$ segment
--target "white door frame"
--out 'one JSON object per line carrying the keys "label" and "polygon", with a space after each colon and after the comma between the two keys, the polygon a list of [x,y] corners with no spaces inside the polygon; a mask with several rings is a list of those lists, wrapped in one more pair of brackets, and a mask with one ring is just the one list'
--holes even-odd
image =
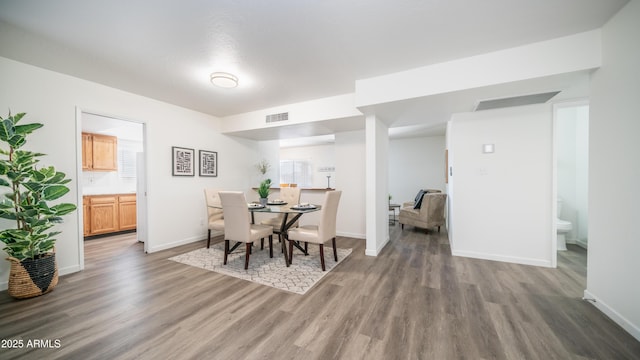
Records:
{"label": "white door frame", "polygon": [[[120,116],[114,115],[99,111],[93,111],[76,107],[76,168],[77,190],[77,202],[80,208],[83,203],[82,166],[82,117],[83,113],[97,115],[123,121],[136,123],[142,125],[143,139],[143,156],[145,161],[144,174],[147,174],[147,136],[147,122],[129,119]],[[85,269],[84,252],[84,215],[81,208],[76,212],[78,217],[78,227],[77,231],[78,237],[78,256],[80,270]],[[148,222],[146,218],[138,223],[138,226],[143,226],[142,232],[148,235]],[[137,199],[137,203],[140,203],[146,210],[147,206],[147,200],[146,196],[142,199]],[[146,253],[149,246],[149,238],[144,243],[144,250]],[[146,189],[146,175],[144,188]]]}
{"label": "white door frame", "polygon": [[559,109],[571,107],[575,107],[589,105],[589,99],[574,99],[555,103],[553,104],[552,155],[552,197],[551,201],[552,207],[551,212],[552,216],[551,237],[551,267],[556,268],[557,266],[557,224],[556,220],[558,216],[557,211],[557,191],[558,193],[557,185],[557,135],[557,113]]}

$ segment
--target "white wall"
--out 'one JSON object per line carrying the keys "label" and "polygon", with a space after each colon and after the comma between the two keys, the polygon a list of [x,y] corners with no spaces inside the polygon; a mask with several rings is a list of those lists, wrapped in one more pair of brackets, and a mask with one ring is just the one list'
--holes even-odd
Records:
{"label": "white wall", "polygon": [[331,188],[335,187],[336,182],[339,175],[336,171],[332,171],[328,172],[324,171],[318,171],[323,167],[331,167],[335,168],[335,144],[328,144],[324,145],[305,146],[284,148],[280,149],[280,160],[304,160],[309,161],[312,165],[312,182],[311,187],[318,188],[327,188],[327,176],[331,176],[330,181]]}
{"label": "white wall", "polygon": [[[57,169],[66,173],[73,181],[69,183],[71,191],[62,201],[80,204],[79,179],[81,175],[80,153],[80,129],[76,127],[76,108],[119,118],[135,120],[147,123],[147,149],[149,250],[154,251],[205,238],[206,234],[203,187],[248,189],[251,185],[248,175],[253,171],[253,166],[259,159],[255,142],[224,136],[219,133],[219,120],[214,117],[83,80],[0,57],[0,76],[3,80],[3,85],[0,89],[0,109],[11,109],[13,113],[28,112],[23,122],[42,122],[45,126],[30,137],[27,145],[28,149],[46,153],[42,163],[55,165]],[[219,152],[219,176],[215,178],[199,177],[171,177],[171,145]],[[64,274],[79,270],[82,233],[80,225],[81,210],[64,218],[64,223],[56,227],[63,233],[58,237],[56,249],[60,273]],[[5,288],[8,274],[8,262],[0,260],[0,288]]]}
{"label": "white wall", "polygon": [[[285,148],[279,149],[279,156],[283,159],[299,159],[312,160],[314,169],[314,187],[321,188],[326,188],[326,175],[331,174],[331,187],[342,191],[337,220],[337,235],[365,239],[365,138],[364,131],[336,133],[334,144]],[[317,204],[323,204],[325,192],[314,190],[301,190],[301,202],[307,202]],[[300,225],[315,224],[319,221],[319,213],[309,213],[300,218]],[[317,172],[319,166],[335,166],[335,172]],[[257,214],[257,221],[270,216],[264,214]],[[273,190],[270,198],[277,198],[279,190]],[[272,167],[278,167],[278,160],[272,162]],[[262,149],[261,154],[270,152]],[[275,180],[275,188],[280,184]]]}
{"label": "white wall", "polygon": [[[550,105],[535,105],[531,106],[458,114],[453,115],[449,129],[451,141],[448,146],[453,175],[448,180],[453,186],[451,207],[455,231],[450,235],[453,255],[464,256],[542,266],[551,266],[552,206],[551,202],[552,184],[552,114]],[[491,154],[482,154],[482,144],[495,144],[495,152]]]}
{"label": "white wall", "polygon": [[366,150],[366,195],[365,199],[366,203],[366,245],[365,254],[371,256],[376,256],[389,241],[388,202],[388,156],[389,148],[388,127],[380,118],[373,115],[367,115],[365,120]]}
{"label": "white wall", "polygon": [[407,201],[413,201],[419,189],[431,188],[445,191],[445,136],[433,136],[429,137],[408,138],[389,140],[389,192],[392,196],[391,203],[401,204]]}
{"label": "white wall", "polygon": [[633,335],[636,339],[640,340],[640,288],[638,278],[640,271],[640,228],[637,223],[640,218],[640,142],[640,123],[639,119],[640,109],[640,43],[637,38],[640,31],[640,1],[631,1],[603,27],[603,65],[592,75],[590,104],[589,173],[589,241],[587,287],[585,296],[596,299],[595,305]]}
{"label": "white wall", "polygon": [[335,134],[335,148],[336,170],[339,175],[335,184],[335,188],[342,191],[337,222],[337,231],[339,235],[364,239],[366,232],[365,195],[365,135],[364,131],[354,131],[352,132],[344,132]]}
{"label": "white wall", "polygon": [[120,162],[120,157],[121,149],[127,149],[134,153],[143,152],[143,143],[140,141],[135,141],[122,139],[118,139],[118,171],[90,171],[86,170],[82,171],[82,177],[83,195],[110,194],[136,193],[136,177],[123,177],[121,173]]}
{"label": "white wall", "polygon": [[486,86],[597,68],[601,63],[600,30],[590,31],[545,41],[450,61],[385,75],[356,81],[355,103],[358,108],[372,105]]}
{"label": "white wall", "polygon": [[[245,113],[223,117],[221,131],[224,133],[230,133],[247,130],[269,128],[278,128],[284,125],[297,125],[309,123],[322,120],[341,119],[342,122],[352,121],[360,121],[362,117],[361,112],[354,107],[354,93],[335,96],[296,103]],[[288,121],[277,122],[266,124],[265,119],[266,115],[282,113],[287,111],[289,115]]]}

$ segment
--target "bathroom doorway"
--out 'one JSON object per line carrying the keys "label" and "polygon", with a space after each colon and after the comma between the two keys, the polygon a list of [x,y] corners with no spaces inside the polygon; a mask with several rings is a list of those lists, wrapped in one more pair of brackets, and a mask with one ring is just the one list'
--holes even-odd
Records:
{"label": "bathroom doorway", "polygon": [[556,195],[554,201],[556,208],[554,222],[555,226],[557,255],[572,255],[566,252],[582,253],[585,258],[588,247],[588,207],[589,119],[589,103],[584,101],[562,103],[554,105],[554,128],[555,170]]}

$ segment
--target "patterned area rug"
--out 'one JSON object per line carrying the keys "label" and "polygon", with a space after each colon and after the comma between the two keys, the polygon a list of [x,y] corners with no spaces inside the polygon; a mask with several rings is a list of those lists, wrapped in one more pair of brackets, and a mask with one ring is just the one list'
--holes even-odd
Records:
{"label": "patterned area rug", "polygon": [[338,262],[334,262],[332,246],[325,244],[325,260],[326,272],[321,270],[318,245],[309,244],[308,249],[309,256],[305,256],[298,250],[294,248],[293,263],[289,268],[286,267],[283,255],[280,251],[280,245],[274,238],[274,257],[269,259],[269,250],[265,242],[265,249],[261,250],[255,246],[249,261],[249,270],[244,270],[245,248],[243,244],[231,254],[228,255],[228,264],[223,266],[224,248],[224,242],[213,245],[208,249],[202,248],[183,254],[169,258],[170,260],[189,265],[269,286],[279,289],[303,295],[317,283],[338,264],[351,254],[352,249],[337,249],[338,257]]}

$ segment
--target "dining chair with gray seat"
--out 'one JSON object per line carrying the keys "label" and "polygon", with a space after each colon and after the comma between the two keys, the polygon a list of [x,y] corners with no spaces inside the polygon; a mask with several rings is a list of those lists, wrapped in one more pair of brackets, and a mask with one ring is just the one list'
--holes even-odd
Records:
{"label": "dining chair with gray seat", "polygon": [[341,195],[341,191],[327,191],[325,197],[324,202],[320,211],[320,220],[318,225],[305,225],[289,230],[287,236],[289,243],[289,261],[292,262],[294,241],[299,241],[309,243],[314,243],[319,245],[321,265],[322,271],[325,271],[324,250],[324,244],[330,240],[332,243],[334,256],[334,260],[338,262],[336,244],[336,227],[337,213],[339,202]]}
{"label": "dining chair with gray seat", "polygon": [[[297,205],[300,201],[301,190],[297,187],[284,187],[280,189],[279,200],[283,201],[289,205]],[[278,235],[280,243],[282,240],[282,227],[285,213],[278,213],[277,216],[261,221],[262,225],[272,226],[274,233]],[[290,226],[294,228],[298,226],[298,220]]]}
{"label": "dining chair with gray seat", "polygon": [[253,242],[268,237],[269,239],[269,245],[270,257],[273,257],[273,232],[271,226],[251,224],[250,214],[245,196],[243,192],[235,191],[221,191],[219,194],[222,205],[225,223],[225,241],[224,260],[223,264],[227,265],[227,258],[229,253],[230,241],[234,241],[246,244],[245,266],[245,270],[248,269],[249,259]]}
{"label": "dining chair with gray seat", "polygon": [[207,248],[211,247],[210,246],[211,238],[211,232],[212,230],[224,232],[225,229],[224,224],[224,219],[223,212],[219,195],[217,189],[211,189],[205,188],[204,191],[207,209],[208,219],[208,227]]}

